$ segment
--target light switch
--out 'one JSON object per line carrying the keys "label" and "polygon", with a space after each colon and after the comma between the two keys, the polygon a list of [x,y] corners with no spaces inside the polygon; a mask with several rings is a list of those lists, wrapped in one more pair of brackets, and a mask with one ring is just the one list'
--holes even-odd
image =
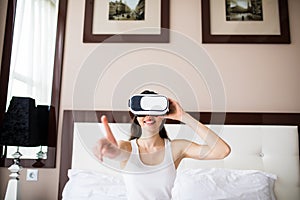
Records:
{"label": "light switch", "polygon": [[26,180],[29,181],[37,181],[38,179],[38,170],[36,169],[27,169],[27,173]]}

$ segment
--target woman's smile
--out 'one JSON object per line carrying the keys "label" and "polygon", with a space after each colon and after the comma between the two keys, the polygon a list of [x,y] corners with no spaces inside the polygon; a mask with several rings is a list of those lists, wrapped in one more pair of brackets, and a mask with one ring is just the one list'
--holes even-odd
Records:
{"label": "woman's smile", "polygon": [[152,117],[145,117],[144,121],[143,121],[145,125],[152,125],[156,123],[156,120]]}
{"label": "woman's smile", "polygon": [[143,117],[138,117],[137,119],[139,123],[142,128],[144,127],[145,128],[151,128],[151,131],[155,131],[153,132],[159,131],[160,126],[162,123],[162,119],[161,119],[156,116],[145,116]]}

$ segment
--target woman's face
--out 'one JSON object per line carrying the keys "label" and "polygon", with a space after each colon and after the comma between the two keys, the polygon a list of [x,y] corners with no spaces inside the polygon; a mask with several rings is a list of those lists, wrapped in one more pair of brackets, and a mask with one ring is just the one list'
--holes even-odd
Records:
{"label": "woman's face", "polygon": [[143,131],[145,131],[149,132],[153,134],[155,134],[159,133],[163,119],[164,118],[153,116],[141,116],[136,118],[141,127]]}

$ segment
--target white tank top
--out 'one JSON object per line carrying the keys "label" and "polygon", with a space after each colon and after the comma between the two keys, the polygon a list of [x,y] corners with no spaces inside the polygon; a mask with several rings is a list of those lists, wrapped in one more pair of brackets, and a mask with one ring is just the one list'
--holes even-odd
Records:
{"label": "white tank top", "polygon": [[129,200],[134,200],[138,199],[145,200],[171,200],[171,192],[174,182],[176,175],[176,171],[172,156],[171,143],[169,140],[165,139],[165,152],[163,161],[157,165],[147,165],[142,162],[140,158],[137,142],[135,139],[131,141],[132,150],[131,155],[124,169],[124,173],[123,175],[127,190],[127,196]]}

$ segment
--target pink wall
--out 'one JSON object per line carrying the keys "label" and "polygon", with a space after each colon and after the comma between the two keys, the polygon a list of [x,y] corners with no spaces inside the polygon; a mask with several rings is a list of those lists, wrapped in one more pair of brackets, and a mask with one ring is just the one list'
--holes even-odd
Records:
{"label": "pink wall", "polygon": [[[300,49],[300,1],[294,0],[289,0],[289,7],[292,44],[286,45],[228,44],[201,44],[201,0],[171,0],[171,29],[179,34],[187,37],[205,51],[206,57],[213,61],[223,83],[225,98],[225,109],[229,112],[300,112],[300,93],[298,87],[300,83],[300,59],[299,55]],[[189,64],[178,57],[170,54],[153,51],[139,51],[123,56],[110,65],[104,75],[100,77],[94,90],[92,103],[83,93],[79,96],[73,92],[87,90],[89,86],[89,80],[87,76],[86,83],[82,82],[78,85],[78,79],[86,68],[85,61],[90,59],[89,55],[98,51],[99,44],[83,44],[82,39],[84,12],[84,0],[69,1],[66,32],[66,38],[61,101],[61,113],[67,109],[127,109],[125,101],[111,102],[119,88],[118,83],[127,75],[134,72],[143,63],[159,62],[169,67],[168,69],[182,76],[189,84],[189,92],[181,85],[176,85],[176,78],[168,89],[166,85],[148,85],[156,90],[178,98],[186,110],[215,111],[212,102],[212,98],[218,98],[211,94],[214,85],[206,85],[205,78],[196,74]],[[41,170],[38,184],[29,183],[24,180],[26,169],[22,172],[20,184],[22,199],[37,199],[42,195],[45,200],[51,200],[56,198],[57,194],[59,169],[51,169]],[[101,47],[108,50],[103,54],[99,55],[99,60],[107,56],[113,56],[112,46],[121,47],[117,44],[107,44]],[[0,194],[4,190],[8,181],[1,177],[8,176],[5,168],[0,170],[1,178]],[[188,98],[191,90],[194,98],[198,100],[197,105]],[[127,88],[132,86],[130,81],[125,81],[121,86]],[[129,91],[137,91],[142,88],[137,86]],[[57,154],[57,166],[59,166],[60,154]],[[146,79],[148,74],[137,73]],[[181,91],[179,96],[172,91]],[[59,126],[61,131],[62,121],[62,116]],[[171,35],[171,46],[174,41]],[[135,59],[140,57],[142,61]],[[60,138],[57,145],[60,146]],[[60,130],[59,139],[61,134]]]}

